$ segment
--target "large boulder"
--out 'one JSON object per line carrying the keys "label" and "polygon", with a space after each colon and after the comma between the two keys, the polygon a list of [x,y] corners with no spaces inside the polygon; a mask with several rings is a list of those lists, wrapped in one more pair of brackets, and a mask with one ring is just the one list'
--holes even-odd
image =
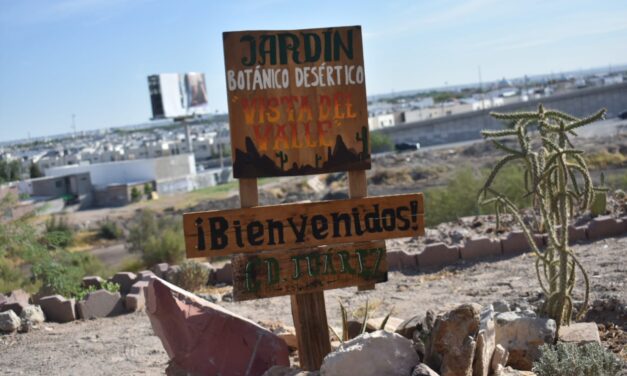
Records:
{"label": "large boulder", "polygon": [[289,351],[284,341],[266,329],[247,319],[237,315],[217,305],[204,300],[189,292],[158,278],[152,278],[148,287],[146,299],[146,310],[155,333],[160,339],[172,363],[190,375],[222,375],[244,376],[261,375],[275,365],[289,366]]}
{"label": "large boulder", "polygon": [[45,316],[40,306],[36,305],[29,305],[23,309],[20,315],[21,323],[20,331],[27,332],[31,329],[41,324],[45,321]]}
{"label": "large boulder", "polygon": [[45,296],[39,299],[39,303],[48,320],[53,322],[64,323],[76,320],[75,299],[67,299],[60,295]]}
{"label": "large boulder", "polygon": [[473,376],[488,376],[490,369],[491,362],[496,346],[494,317],[495,313],[494,309],[492,305],[489,305],[481,311],[479,330],[476,341],[477,345],[476,346],[473,368]]}
{"label": "large boulder", "polygon": [[109,279],[110,281],[119,285],[121,295],[125,295],[129,293],[131,288],[137,279],[137,274],[130,272],[119,272]]}
{"label": "large boulder", "polygon": [[508,365],[520,370],[531,370],[534,361],[537,360],[540,354],[539,347],[544,344],[549,343],[553,343],[556,335],[556,325],[555,321],[551,319],[532,317],[523,317],[513,312],[498,313],[495,318],[496,339],[496,343],[504,347],[509,353]]}
{"label": "large boulder", "polygon": [[80,319],[90,319],[115,316],[125,312],[124,305],[121,296],[118,292],[113,293],[103,289],[88,293],[84,300],[77,303],[77,312]]}
{"label": "large boulder", "polygon": [[21,322],[20,318],[17,316],[13,310],[7,310],[9,311],[0,312],[0,332],[8,333],[12,333],[20,328]]}
{"label": "large boulder", "polygon": [[429,349],[425,363],[435,369],[440,369],[441,376],[454,376],[463,375],[472,376],[474,354],[476,346],[475,338],[479,330],[481,306],[477,304],[464,304],[447,313],[443,316],[437,318],[431,334],[431,345]]}
{"label": "large boulder", "polygon": [[370,333],[366,333],[344,343],[339,346],[338,350],[327,355],[324,359],[320,371],[321,376],[357,375],[362,376],[405,376],[410,375],[412,370],[420,361],[419,357],[412,347],[411,341],[398,334],[380,330]]}
{"label": "large boulder", "polygon": [[19,289],[11,292],[6,298],[5,303],[0,305],[0,312],[11,310],[17,315],[19,316],[24,308],[30,305],[30,294],[21,289]]}
{"label": "large boulder", "polygon": [[595,343],[601,344],[599,332],[596,323],[592,322],[583,322],[581,323],[572,323],[569,325],[563,325],[559,328],[558,335],[558,340],[562,342],[566,342],[578,344]]}
{"label": "large boulder", "polygon": [[439,376],[438,373],[437,373],[425,364],[421,363],[414,367],[412,371],[411,376]]}

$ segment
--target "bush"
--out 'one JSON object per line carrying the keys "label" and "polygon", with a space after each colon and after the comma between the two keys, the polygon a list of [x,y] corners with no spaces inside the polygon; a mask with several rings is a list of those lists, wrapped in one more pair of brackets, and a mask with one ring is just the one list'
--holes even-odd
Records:
{"label": "bush", "polygon": [[74,232],[64,216],[52,216],[45,222],[45,233],[42,239],[43,243],[45,244],[50,248],[65,248],[71,246],[74,240]]}
{"label": "bush", "polygon": [[537,362],[534,362],[533,371],[539,376],[610,376],[617,375],[624,364],[611,353],[606,351],[598,343],[591,343],[580,346],[571,343],[567,344],[561,342],[556,345],[544,345],[540,347],[541,355]]}
{"label": "bush", "polygon": [[[97,290],[95,286],[92,285],[87,288],[81,287],[73,297],[78,301],[85,299],[86,295]],[[102,289],[106,290],[113,293],[119,292],[120,288],[119,284],[112,282],[106,281],[102,283]]]}
{"label": "bush", "polygon": [[98,235],[100,238],[112,240],[122,238],[123,232],[116,222],[110,220],[106,218],[100,225]]}
{"label": "bush", "polygon": [[148,267],[158,263],[165,262],[172,264],[180,263],[184,258],[185,252],[185,246],[181,221],[171,217],[164,217],[158,218],[154,212],[149,210],[143,210],[137,214],[130,227],[129,236],[130,250],[134,252],[140,252],[145,265]]}
{"label": "bush", "polygon": [[131,198],[132,202],[136,202],[140,201],[142,196],[141,192],[136,188],[138,187],[133,187],[131,190]]}
{"label": "bush", "polygon": [[187,291],[196,291],[198,290],[207,284],[209,276],[209,270],[198,263],[190,260],[184,262],[180,265],[180,269],[176,275],[174,283]]}
{"label": "bush", "polygon": [[394,151],[394,144],[390,137],[386,135],[379,132],[370,132],[371,146],[371,153],[380,153],[388,151]]}

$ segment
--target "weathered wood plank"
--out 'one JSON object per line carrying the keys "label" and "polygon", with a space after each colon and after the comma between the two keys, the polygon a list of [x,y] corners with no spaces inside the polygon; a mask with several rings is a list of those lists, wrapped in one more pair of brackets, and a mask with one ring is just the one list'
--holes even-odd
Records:
{"label": "weathered wood plank", "polygon": [[302,175],[370,168],[371,163],[361,26],[300,30],[276,30],[225,32],[223,38],[234,176],[238,178]]}
{"label": "weathered wood plank", "polygon": [[331,350],[324,295],[324,291],[319,291],[304,294],[292,295],[291,300],[292,314],[295,328],[297,335],[300,367],[305,370],[312,371],[320,369],[323,359]]}
{"label": "weathered wood plank", "polygon": [[377,241],[333,246],[325,246],[313,248],[282,251],[272,251],[253,254],[240,254],[233,257],[233,294],[236,301],[294,294],[383,282],[387,281],[387,263],[384,241]]}
{"label": "weathered wood plank", "polygon": [[188,258],[224,256],[235,253],[249,253],[267,250],[275,250],[388,239],[424,235],[424,215],[423,194],[409,194],[341,200],[257,207],[228,210],[190,213],[184,214],[184,233]]}

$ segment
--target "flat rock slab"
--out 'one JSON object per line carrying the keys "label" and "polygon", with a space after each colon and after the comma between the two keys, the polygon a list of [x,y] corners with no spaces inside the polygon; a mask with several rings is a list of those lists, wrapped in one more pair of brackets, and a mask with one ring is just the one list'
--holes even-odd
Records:
{"label": "flat rock slab", "polygon": [[496,315],[496,343],[504,347],[509,353],[508,365],[520,370],[531,370],[533,362],[539,358],[540,354],[539,347],[547,343],[553,343],[556,333],[556,325],[555,321],[551,319],[530,317],[523,317],[513,312],[507,312]]}
{"label": "flat rock slab", "polygon": [[404,271],[402,270],[416,271],[418,266],[417,257],[415,254],[411,255],[403,251],[393,251],[391,252],[387,252],[386,256],[388,265],[388,270]]}
{"label": "flat rock slab", "polygon": [[[501,240],[503,254],[509,256],[516,255],[531,251],[531,247],[526,237],[522,231],[515,231],[508,234],[507,237]],[[544,237],[541,235],[533,235],[535,243],[538,247],[542,247],[544,243]]]}
{"label": "flat rock slab", "polygon": [[429,268],[454,264],[459,260],[459,248],[449,246],[443,243],[434,243],[427,245],[423,251],[417,255],[418,263],[419,268]]}
{"label": "flat rock slab", "polygon": [[289,366],[289,349],[282,339],[248,319],[239,316],[217,305],[204,300],[178,287],[158,278],[154,278],[150,282],[147,292],[146,309],[155,334],[159,337],[172,362],[189,374],[246,376],[261,375],[275,365]]}
{"label": "flat rock slab", "polygon": [[567,326],[560,326],[558,333],[558,340],[562,342],[574,343],[578,344],[595,343],[601,344],[600,336],[597,325],[593,322],[585,322],[581,323],[573,323]]}
{"label": "flat rock slab", "polygon": [[30,294],[21,289],[19,289],[11,292],[6,298],[4,304],[0,304],[0,312],[4,312],[10,310],[16,313],[15,314],[19,316],[24,308],[30,305],[29,301],[30,299]]}
{"label": "flat rock slab", "polygon": [[233,271],[232,270],[232,266],[230,262],[229,262],[225,264],[221,267],[222,268],[216,270],[215,275],[215,280],[217,283],[221,283],[232,284],[233,279],[232,278]]}
{"label": "flat rock slab", "polygon": [[121,296],[118,292],[112,293],[106,290],[98,290],[88,294],[83,301],[77,302],[77,312],[80,319],[90,319],[115,316],[126,312],[121,297]]}
{"label": "flat rock slab", "polygon": [[110,278],[110,281],[119,285],[120,287],[120,292],[123,296],[129,293],[132,286],[137,279],[137,274],[130,272],[117,272],[114,276]]}
{"label": "flat rock slab", "polygon": [[481,237],[479,238],[471,239],[467,241],[464,247],[460,248],[460,254],[462,259],[466,260],[470,260],[491,257],[500,256],[502,252],[501,241],[497,239],[492,239],[485,237]]}
{"label": "flat rock slab", "polygon": [[51,321],[60,323],[64,323],[76,320],[75,305],[75,299],[67,299],[60,295],[48,296],[39,299],[39,303],[48,321]]}
{"label": "flat rock slab", "polygon": [[82,279],[82,283],[85,288],[88,288],[93,287],[97,289],[100,289],[105,281],[99,276],[86,276]]}
{"label": "flat rock slab", "polygon": [[621,235],[626,232],[624,220],[618,219],[613,218],[608,216],[602,216],[593,219],[589,224],[587,232],[589,240],[594,240]]}
{"label": "flat rock slab", "polygon": [[140,311],[144,310],[145,306],[145,298],[144,294],[131,294],[124,295],[124,304],[127,311],[132,312]]}

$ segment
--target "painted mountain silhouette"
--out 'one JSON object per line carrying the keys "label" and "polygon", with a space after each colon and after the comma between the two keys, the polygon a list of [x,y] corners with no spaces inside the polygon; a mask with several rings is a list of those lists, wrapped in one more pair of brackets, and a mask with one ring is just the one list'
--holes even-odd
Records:
{"label": "painted mountain silhouette", "polygon": [[308,164],[300,166],[293,162],[290,168],[284,170],[280,167],[278,158],[273,159],[265,155],[260,154],[256,146],[250,137],[246,137],[245,142],[245,151],[238,149],[235,150],[235,156],[233,166],[234,178],[248,178],[278,176],[293,176],[314,174],[352,170],[370,169],[370,157],[369,153],[364,159],[363,153],[359,153],[353,149],[347,147],[340,135],[337,135],[334,147],[327,147],[327,160],[318,168]]}

